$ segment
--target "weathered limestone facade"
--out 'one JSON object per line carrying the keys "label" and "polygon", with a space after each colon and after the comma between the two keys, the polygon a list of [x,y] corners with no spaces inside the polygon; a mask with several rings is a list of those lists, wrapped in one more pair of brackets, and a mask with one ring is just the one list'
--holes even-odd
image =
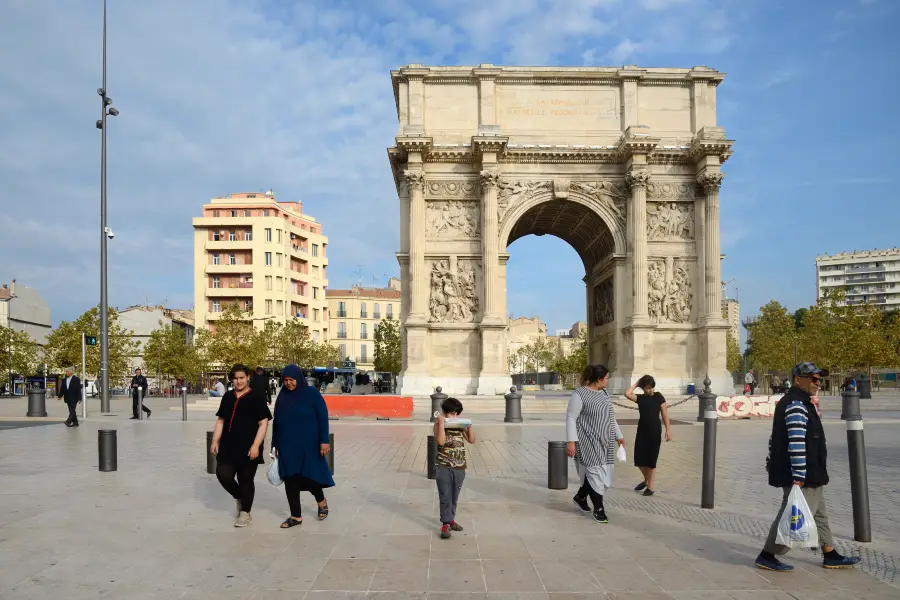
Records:
{"label": "weathered limestone facade", "polygon": [[707,372],[719,393],[733,389],[726,368],[726,330],[720,307],[719,193],[723,177],[720,167],[730,155],[732,143],[716,123],[716,88],[725,75],[703,66],[690,69],[507,67],[429,67],[410,65],[391,72],[400,127],[395,146],[388,149],[401,207],[401,238],[403,365],[399,386],[401,394],[429,394],[437,384],[450,394],[497,394],[508,388],[506,279],[507,245],[526,235],[554,235],[570,243],[584,262],[590,359],[612,369],[612,389],[618,392],[642,374],[653,373],[662,392],[683,392],[688,381],[699,382]]}

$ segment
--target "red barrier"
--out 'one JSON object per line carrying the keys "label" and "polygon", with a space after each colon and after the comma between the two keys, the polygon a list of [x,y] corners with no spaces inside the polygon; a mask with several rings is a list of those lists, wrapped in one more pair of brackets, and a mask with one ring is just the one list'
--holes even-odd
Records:
{"label": "red barrier", "polygon": [[342,395],[325,395],[324,397],[330,417],[357,417],[403,419],[411,419],[413,415],[413,397],[382,395]]}

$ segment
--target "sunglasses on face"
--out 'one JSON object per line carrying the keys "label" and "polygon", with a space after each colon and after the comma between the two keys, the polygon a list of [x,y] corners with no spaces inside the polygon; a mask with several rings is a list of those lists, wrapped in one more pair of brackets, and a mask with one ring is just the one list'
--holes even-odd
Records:
{"label": "sunglasses on face", "polygon": [[821,384],[822,379],[821,378],[821,377],[812,376],[807,378],[810,379],[812,383],[814,383],[818,385]]}

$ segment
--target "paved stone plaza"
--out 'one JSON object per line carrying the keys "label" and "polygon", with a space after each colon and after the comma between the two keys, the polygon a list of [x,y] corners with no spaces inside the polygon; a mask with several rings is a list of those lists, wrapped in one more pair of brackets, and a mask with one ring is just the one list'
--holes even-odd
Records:
{"label": "paved stone plaza", "polygon": [[[866,425],[875,543],[863,546],[864,566],[856,571],[825,571],[819,566],[820,556],[804,551],[791,552],[794,574],[770,574],[750,567],[776,508],[776,492],[764,484],[764,455],[770,424],[762,421],[720,423],[716,511],[699,509],[699,470],[702,427],[674,425],[674,441],[662,447],[656,497],[645,498],[630,491],[639,478],[633,466],[616,469],[616,488],[606,501],[611,524],[599,526],[570,503],[573,491],[546,490],[546,441],[561,438],[564,426],[548,415],[519,426],[505,426],[495,415],[475,416],[479,443],[470,448],[470,465],[457,519],[466,528],[448,540],[438,539],[435,484],[425,478],[425,438],[430,428],[425,422],[332,422],[336,440],[336,486],[328,495],[332,513],[325,522],[316,521],[311,495],[303,498],[307,521],[286,532],[277,528],[288,512],[282,489],[271,488],[260,471],[251,527],[233,529],[233,502],[205,469],[205,432],[212,426],[213,415],[194,415],[184,424],[177,412],[155,410],[150,422],[127,421],[124,400],[112,403],[117,416],[92,418],[71,431],[59,424],[0,430],[0,598],[254,599],[309,598],[431,598],[561,600],[612,598],[801,599],[897,598],[900,527],[900,444],[896,441],[900,420],[875,418]],[[853,549],[844,427],[828,414],[830,461],[829,512],[841,550]],[[97,428],[118,429],[119,471],[111,474],[97,472]],[[624,426],[626,438],[633,441],[634,425]],[[6,404],[0,415],[15,416]]]}

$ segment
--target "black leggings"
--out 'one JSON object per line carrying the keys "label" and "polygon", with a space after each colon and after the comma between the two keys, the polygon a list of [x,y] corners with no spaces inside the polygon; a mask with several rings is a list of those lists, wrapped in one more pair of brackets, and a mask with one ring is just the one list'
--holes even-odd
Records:
{"label": "black leggings", "polygon": [[250,513],[255,493],[254,479],[258,466],[256,462],[244,462],[237,465],[229,463],[218,463],[216,470],[216,475],[223,488],[232,495],[234,499],[241,501],[242,511]]}
{"label": "black leggings", "polygon": [[322,486],[318,483],[308,478],[299,475],[284,477],[285,490],[290,509],[291,516],[299,518],[302,517],[300,498],[300,492],[305,491],[310,492],[318,503],[324,502],[325,497]]}
{"label": "black leggings", "polygon": [[593,504],[595,509],[603,509],[603,495],[595,491],[590,484],[587,475],[585,475],[584,483],[575,495],[579,498],[585,498],[589,495]]}

